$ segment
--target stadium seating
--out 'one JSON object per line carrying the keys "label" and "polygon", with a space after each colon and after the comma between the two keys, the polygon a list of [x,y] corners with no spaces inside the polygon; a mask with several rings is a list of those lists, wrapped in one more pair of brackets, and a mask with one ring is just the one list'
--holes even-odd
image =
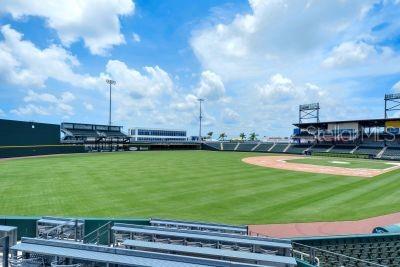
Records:
{"label": "stadium seating", "polygon": [[221,143],[219,142],[206,142],[202,144],[207,148],[211,150],[220,150],[221,146]]}
{"label": "stadium seating", "polygon": [[362,145],[361,147],[360,145],[354,153],[357,154],[366,154],[375,156],[381,151],[383,147],[379,147],[367,146]]}
{"label": "stadium seating", "polygon": [[309,253],[312,248],[315,248],[315,255],[318,259],[321,266],[338,266],[342,265],[349,266],[376,266],[372,264],[380,264],[384,266],[400,266],[400,235],[396,234],[372,234],[370,235],[348,236],[344,236],[320,238],[312,238],[301,240],[296,240],[293,244],[294,250]]}
{"label": "stadium seating", "polygon": [[208,232],[207,231],[201,232],[197,231],[170,229],[161,227],[147,226],[141,226],[129,224],[116,223],[112,228],[114,238],[113,238],[115,246],[118,246],[124,243],[126,239],[136,240],[184,245],[184,246],[207,247],[226,250],[243,251],[283,256],[290,256],[291,246],[290,242],[278,239],[266,238],[260,238],[247,236]]}
{"label": "stadium seating", "polygon": [[330,144],[317,144],[313,146],[310,150],[313,152],[325,152],[330,148],[333,146]]}
{"label": "stadium seating", "polygon": [[252,149],[258,144],[256,143],[240,143],[237,149],[235,150],[238,151],[252,151]]}
{"label": "stadium seating", "polygon": [[307,144],[291,144],[289,148],[285,151],[285,153],[298,154],[303,154],[303,152],[309,148],[310,148],[311,145]]}
{"label": "stadium seating", "polygon": [[283,153],[285,149],[288,145],[288,143],[276,143],[272,148],[270,151],[270,152],[277,153]]}
{"label": "stadium seating", "polygon": [[62,133],[64,134],[63,141],[82,140],[86,141],[91,139],[95,140],[114,139],[127,139],[127,135],[121,131],[122,127],[118,126],[98,125],[87,124],[71,123],[62,123],[60,128]]}
{"label": "stadium seating", "polygon": [[222,143],[223,147],[223,150],[226,151],[234,151],[238,143],[224,142]]}
{"label": "stadium seating", "polygon": [[150,225],[152,226],[168,228],[173,229],[181,229],[188,230],[213,232],[222,233],[236,234],[243,235],[247,235],[248,229],[247,231],[247,226],[237,226],[222,224],[209,223],[199,222],[193,222],[173,220],[159,219],[150,219]]}
{"label": "stadium seating", "polygon": [[335,145],[331,150],[330,152],[333,153],[349,153],[353,150],[354,150],[356,146],[354,145]]}
{"label": "stadium seating", "polygon": [[399,148],[395,147],[387,147],[386,151],[385,151],[381,157],[383,159],[396,160],[400,160],[400,146]]}
{"label": "stadium seating", "polygon": [[[48,240],[33,238],[23,238],[21,242],[11,248],[14,256],[10,261],[10,266],[27,266],[31,267],[48,266],[66,266],[70,267],[89,266],[142,266],[161,267],[165,266],[184,267],[210,266],[233,267],[265,266],[265,264],[256,264],[240,262],[239,260],[233,261],[234,255],[223,254],[226,260],[220,260],[218,255],[205,255],[204,252],[200,258],[199,253],[192,253],[198,256],[185,256],[177,254],[135,250],[121,248],[117,248],[60,240]],[[280,267],[287,266],[296,266],[295,260],[290,257],[281,257],[284,261],[275,260],[278,264],[269,266],[276,266]],[[277,257],[268,257],[265,254],[264,260],[277,259]],[[255,254],[253,258],[241,260],[254,261]],[[284,265],[287,261],[290,265]],[[22,257],[17,255],[22,253]],[[194,252],[198,251],[195,248]]]}
{"label": "stadium seating", "polygon": [[269,149],[275,144],[273,143],[261,143],[253,150],[256,152],[265,152],[269,150],[267,149]]}

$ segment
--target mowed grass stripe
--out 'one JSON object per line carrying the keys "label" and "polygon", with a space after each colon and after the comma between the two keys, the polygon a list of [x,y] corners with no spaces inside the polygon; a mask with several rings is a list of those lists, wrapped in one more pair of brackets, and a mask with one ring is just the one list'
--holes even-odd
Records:
{"label": "mowed grass stripe", "polygon": [[246,164],[241,161],[244,157],[269,154],[257,153],[190,151],[151,151],[143,152],[84,154],[0,161],[0,214],[9,215],[50,215],[104,217],[162,217],[250,224],[260,223],[357,219],[396,211],[400,206],[400,200],[395,193],[400,187],[399,171],[394,171],[371,179],[308,173],[271,169]]}

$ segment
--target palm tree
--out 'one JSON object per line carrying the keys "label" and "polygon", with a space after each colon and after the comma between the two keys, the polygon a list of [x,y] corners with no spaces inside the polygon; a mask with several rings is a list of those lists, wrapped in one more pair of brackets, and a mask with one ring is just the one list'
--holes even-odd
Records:
{"label": "palm tree", "polygon": [[250,134],[249,139],[249,140],[253,141],[257,140],[257,138],[258,134],[257,134],[254,132]]}
{"label": "palm tree", "polygon": [[240,135],[239,136],[242,141],[246,138],[246,137],[245,133],[240,133]]}
{"label": "palm tree", "polygon": [[207,139],[211,140],[213,135],[213,134],[212,130],[211,132],[208,132],[207,135]]}
{"label": "palm tree", "polygon": [[221,133],[219,137],[219,140],[223,140],[224,141],[227,136],[226,133]]}

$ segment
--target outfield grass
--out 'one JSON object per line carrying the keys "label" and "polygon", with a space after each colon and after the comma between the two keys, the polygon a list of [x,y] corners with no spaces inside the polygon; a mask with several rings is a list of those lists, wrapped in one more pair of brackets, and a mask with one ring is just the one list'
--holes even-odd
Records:
{"label": "outfield grass", "polygon": [[297,159],[287,160],[287,162],[309,164],[323,166],[331,166],[338,167],[353,168],[376,169],[385,169],[395,166],[389,162],[377,160],[361,159],[356,158],[334,157],[316,157],[306,157]]}
{"label": "outfield grass", "polygon": [[0,214],[9,215],[45,215],[136,218],[157,217],[251,224],[289,222],[322,221],[357,219],[400,211],[400,186],[399,171],[395,171],[370,179],[320,174],[303,173],[259,167],[241,162],[242,157],[258,155],[254,153],[191,151],[152,152],[141,152],[85,154],[9,160],[0,161]]}

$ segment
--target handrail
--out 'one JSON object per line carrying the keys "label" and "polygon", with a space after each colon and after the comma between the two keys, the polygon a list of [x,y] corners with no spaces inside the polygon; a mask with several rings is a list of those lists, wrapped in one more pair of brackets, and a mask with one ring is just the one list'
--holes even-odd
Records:
{"label": "handrail", "polygon": [[[102,225],[94,230],[83,237],[83,243],[87,244],[88,243],[92,243],[91,241],[96,241],[93,243],[97,244],[99,244],[100,240],[100,238],[103,234],[108,233],[107,238],[107,245],[110,246],[112,242],[111,226],[112,227],[114,222],[110,221],[103,225]],[[94,237],[92,239],[88,239],[92,236]]]}
{"label": "handrail", "polygon": [[[292,252],[295,253],[300,254],[300,260],[304,260],[304,257],[308,257],[310,260],[308,261],[311,261],[311,255],[301,251],[295,250],[293,248]],[[320,266],[320,261],[318,257],[314,257],[314,258],[316,262],[316,266]]]}

